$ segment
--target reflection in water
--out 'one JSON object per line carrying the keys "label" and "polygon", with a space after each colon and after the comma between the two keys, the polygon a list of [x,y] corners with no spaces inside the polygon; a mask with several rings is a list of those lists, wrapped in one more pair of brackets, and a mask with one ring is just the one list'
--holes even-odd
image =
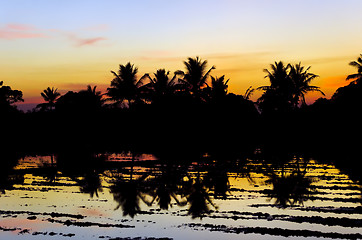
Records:
{"label": "reflection in water", "polygon": [[[297,156],[290,160],[277,161],[242,159],[227,161],[216,160],[209,154],[197,163],[175,163],[152,159],[152,160],[143,159],[138,162],[136,154],[131,154],[132,158],[125,158],[119,161],[107,161],[107,155],[101,155],[78,152],[72,155],[65,153],[56,155],[55,159],[49,157],[49,162],[40,162],[36,168],[22,169],[18,167],[12,170],[17,161],[15,156],[6,156],[8,160],[15,159],[15,161],[8,161],[0,170],[0,189],[2,194],[12,189],[14,184],[22,184],[24,180],[24,174],[31,173],[35,176],[41,176],[44,180],[44,185],[55,186],[61,185],[61,179],[65,177],[72,180],[78,186],[81,193],[89,194],[90,198],[98,198],[107,188],[117,204],[115,210],[121,209],[124,216],[134,217],[138,214],[144,212],[143,206],[156,206],[161,210],[170,210],[175,206],[186,211],[193,218],[202,218],[220,208],[216,200],[238,199],[235,195],[235,191],[244,191],[237,188],[230,183],[230,175],[235,176],[239,179],[247,179],[252,186],[258,186],[258,180],[252,176],[261,176],[265,189],[258,191],[272,201],[274,205],[284,208],[296,206],[303,206],[307,201],[315,199],[318,192],[315,187],[315,183],[319,181],[315,176],[310,176],[310,160]],[[79,164],[73,164],[76,158]]]}
{"label": "reflection in water", "polygon": [[80,187],[80,191],[83,193],[87,193],[91,195],[90,196],[92,199],[94,196],[99,197],[99,192],[103,192],[103,189],[101,180],[99,174],[94,170],[95,171],[90,171],[85,173],[83,177],[76,179],[76,180]]}
{"label": "reflection in water", "polygon": [[14,153],[9,153],[5,151],[1,152],[0,153],[0,160],[1,164],[0,169],[0,196],[6,193],[6,190],[12,190],[14,184],[22,184],[24,181],[24,175],[20,173],[13,171],[13,169],[16,165],[18,161],[18,155]]}
{"label": "reflection in water", "polygon": [[[23,217],[25,222],[36,221],[49,225],[47,229],[53,229],[53,223],[59,223],[65,234],[78,226],[87,227],[93,226],[104,227],[111,232],[110,228],[135,228],[132,233],[145,236],[151,236],[138,231],[147,228],[153,233],[173,229],[198,228],[230,234],[251,232],[266,235],[265,240],[271,235],[311,237],[358,238],[362,237],[360,217],[362,213],[361,206],[361,186],[352,181],[333,166],[325,164],[319,164],[312,160],[298,156],[273,158],[256,156],[255,159],[242,157],[224,159],[207,154],[193,162],[166,161],[145,155],[129,154],[97,154],[81,151],[73,154],[69,152],[56,154],[52,157],[28,157],[21,159],[16,167],[17,159],[15,155],[1,156],[4,165],[0,170],[0,205],[0,239],[6,221],[12,222]],[[313,224],[314,229],[324,228],[322,232],[309,230],[299,223]],[[336,226],[342,229],[340,233],[326,234],[328,226],[333,233]],[[39,234],[28,229],[18,230],[16,226],[13,231]],[[173,235],[159,233],[158,237],[177,236],[180,232]],[[224,235],[228,239],[239,239],[238,235]],[[348,235],[343,233],[347,228],[356,235]],[[103,234],[88,238],[107,238]],[[259,220],[265,227],[255,227]],[[296,228],[302,230],[290,230]]]}
{"label": "reflection in water", "polygon": [[288,206],[303,205],[303,202],[309,200],[310,195],[314,193],[311,184],[313,183],[313,179],[306,176],[308,168],[308,161],[297,157],[295,159],[289,162],[285,163],[281,163],[281,166],[277,167],[271,166],[266,168],[266,174],[269,178],[266,182],[266,184],[271,184],[272,188],[267,194],[271,199],[275,199],[275,204],[280,206],[284,208]]}
{"label": "reflection in water", "polygon": [[180,197],[182,192],[182,187],[181,189],[182,181],[183,177],[185,173],[185,169],[182,169],[175,165],[169,164],[162,164],[158,172],[156,171],[153,172],[154,178],[149,181],[150,187],[150,194],[153,198],[151,204],[156,202],[160,209],[164,210],[168,210],[172,205],[173,200],[179,206],[184,206],[187,202]]}
{"label": "reflection in water", "polygon": [[189,205],[188,212],[192,217],[192,218],[196,218],[198,217],[202,218],[203,215],[209,213],[210,209],[208,205],[210,205],[209,204],[215,208],[216,208],[210,197],[210,194],[204,183],[203,179],[201,179],[200,174],[201,173],[197,172],[196,177],[187,176],[188,180],[186,181],[185,182],[183,189],[183,193],[186,197],[187,201]]}
{"label": "reflection in water", "polygon": [[151,204],[145,197],[147,190],[145,179],[150,175],[147,172],[138,177],[134,177],[134,157],[132,157],[131,167],[128,178],[121,172],[108,172],[107,177],[110,178],[109,183],[112,184],[110,188],[114,198],[114,199],[119,205],[114,209],[118,210],[121,206],[124,216],[128,215],[133,218],[140,210],[140,200],[150,206]]}
{"label": "reflection in water", "polygon": [[206,186],[213,191],[213,197],[216,199],[226,199],[227,197],[227,193],[229,192],[230,186],[228,175],[228,172],[226,166],[225,166],[218,161],[213,164],[210,164],[204,180]]}

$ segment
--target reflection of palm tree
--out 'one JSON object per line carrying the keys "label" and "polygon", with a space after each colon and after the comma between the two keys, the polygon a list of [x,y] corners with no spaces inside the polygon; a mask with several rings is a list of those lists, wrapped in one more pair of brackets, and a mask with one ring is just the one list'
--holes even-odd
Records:
{"label": "reflection of palm tree", "polygon": [[24,174],[20,174],[16,173],[13,169],[16,164],[17,164],[18,160],[18,155],[14,153],[6,153],[6,149],[3,149],[1,153],[0,154],[0,164],[1,162],[0,171],[0,196],[6,193],[6,190],[12,190],[15,183],[16,184],[23,184],[24,182]]}
{"label": "reflection of palm tree", "polygon": [[200,174],[198,172],[196,179],[193,179],[189,177],[189,181],[185,182],[186,186],[185,192],[187,200],[190,205],[188,212],[192,217],[192,218],[196,218],[198,217],[202,218],[203,214],[211,212],[209,207],[208,204],[216,208],[216,207],[210,198],[209,193],[205,186],[200,178]]}
{"label": "reflection of palm tree", "polygon": [[211,166],[211,167],[204,178],[206,180],[204,180],[209,189],[212,189],[214,193],[214,198],[219,198],[226,199],[227,195],[228,190],[229,192],[230,186],[229,179],[227,169],[223,166],[219,164],[216,164]]}
{"label": "reflection of palm tree", "polygon": [[206,86],[206,82],[208,77],[210,73],[216,67],[212,66],[207,72],[206,70],[207,64],[207,60],[203,61],[198,57],[194,58],[188,58],[188,60],[184,62],[186,68],[186,72],[180,71],[176,71],[177,74],[179,74],[183,75],[183,79],[180,79],[181,84],[185,87],[184,88],[188,90],[197,97],[199,97],[201,89]]}
{"label": "reflection of palm tree", "polygon": [[294,86],[293,95],[293,101],[294,107],[298,107],[299,101],[301,101],[302,105],[306,105],[305,96],[306,93],[314,91],[320,92],[323,96],[325,95],[320,89],[320,87],[314,86],[310,86],[310,82],[319,76],[308,72],[311,67],[310,66],[305,69],[303,65],[302,67],[300,62],[299,64],[293,65],[289,65],[290,69],[289,75],[292,81]]}
{"label": "reflection of palm tree", "polygon": [[143,82],[142,78],[138,80],[137,79],[138,68],[129,62],[125,65],[120,65],[118,72],[111,71],[115,77],[111,82],[111,87],[106,90],[108,90],[107,94],[115,103],[120,105],[124,103],[124,100],[128,100],[127,101],[128,106],[135,102],[141,101],[141,93]]}
{"label": "reflection of palm tree", "polygon": [[47,89],[43,90],[43,92],[41,92],[41,95],[46,103],[44,103],[37,105],[37,108],[41,108],[45,110],[52,110],[54,109],[56,100],[60,97],[61,94],[53,87],[52,88],[48,87]]}
{"label": "reflection of palm tree", "polygon": [[152,184],[153,188],[156,188],[152,194],[153,196],[152,204],[155,200],[161,209],[166,210],[171,206],[172,198],[178,206],[183,206],[187,203],[179,200],[178,195],[180,191],[179,186],[181,177],[179,168],[175,170],[177,171],[173,171],[173,169],[165,169],[163,166],[161,175],[154,178]]}
{"label": "reflection of palm tree", "polygon": [[357,61],[351,61],[349,64],[349,65],[357,68],[357,73],[348,75],[346,79],[347,80],[355,79],[354,80],[353,82],[357,83],[361,81],[362,79],[362,54],[360,54],[360,55],[357,59]]}
{"label": "reflection of palm tree", "polygon": [[122,207],[123,215],[126,216],[128,215],[133,218],[140,210],[140,200],[141,200],[148,205],[152,204],[148,201],[147,201],[144,194],[145,188],[145,180],[148,176],[147,172],[140,177],[136,179],[133,178],[133,160],[132,162],[132,166],[130,171],[130,175],[128,179],[123,176],[122,174],[118,173],[112,173],[107,177],[110,177],[112,185],[110,188],[113,195],[114,199],[119,205],[114,209],[116,210]]}
{"label": "reflection of palm tree", "polygon": [[99,176],[99,174],[94,171],[92,171],[90,172],[85,174],[82,180],[77,180],[77,181],[80,186],[80,191],[83,193],[89,193],[91,198],[95,197],[93,196],[99,197],[98,191],[99,192],[103,192],[101,180]]}
{"label": "reflection of palm tree", "polygon": [[292,206],[297,204],[302,205],[304,201],[308,200],[310,195],[312,193],[312,189],[311,185],[313,181],[313,179],[306,177],[307,169],[307,164],[305,161],[304,169],[302,172],[298,157],[297,157],[294,167],[293,165],[293,170],[288,172],[285,168],[285,163],[281,167],[281,173],[279,174],[276,170],[269,167],[270,172],[268,174],[270,179],[265,182],[268,184],[272,184],[273,188],[269,194],[268,194],[270,198],[275,198],[275,204],[279,205],[284,208],[290,205]]}

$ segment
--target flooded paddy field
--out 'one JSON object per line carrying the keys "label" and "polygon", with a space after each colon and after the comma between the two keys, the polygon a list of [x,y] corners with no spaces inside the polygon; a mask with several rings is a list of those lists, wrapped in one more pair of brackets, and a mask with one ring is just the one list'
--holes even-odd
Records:
{"label": "flooded paddy field", "polygon": [[21,158],[12,166],[2,170],[0,182],[0,239],[165,239],[322,239],[362,239],[362,199],[361,186],[351,179],[332,164],[321,163],[314,160],[295,157],[282,164],[271,163],[261,160],[243,159],[230,162],[217,160],[205,155],[201,161],[184,163],[161,161],[152,155],[103,154],[95,156],[88,164],[78,165],[71,161],[64,162],[60,156],[29,156]]}

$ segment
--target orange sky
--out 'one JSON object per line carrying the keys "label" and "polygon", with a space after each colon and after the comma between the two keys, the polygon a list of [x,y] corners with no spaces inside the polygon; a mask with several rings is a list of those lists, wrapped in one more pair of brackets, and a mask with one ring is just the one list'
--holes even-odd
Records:
{"label": "orange sky", "polygon": [[[229,82],[229,91],[238,94],[243,94],[249,86],[256,87],[269,84],[262,71],[275,61],[295,63],[301,61],[304,66],[312,66],[310,71],[320,76],[311,84],[320,86],[329,98],[338,87],[346,85],[345,76],[356,71],[347,64],[356,59],[361,52],[362,32],[357,30],[362,28],[362,2],[355,0],[338,1],[328,0],[313,1],[309,0],[298,0],[294,1],[278,0],[274,1],[262,0],[249,1],[245,0],[207,1],[145,1],[139,0],[130,2],[110,0],[103,3],[99,1],[66,1],[58,2],[41,0],[33,1],[18,0],[10,1],[5,0],[0,9],[0,80],[14,88],[24,91],[25,104],[41,102],[40,92],[49,86],[58,88],[62,92],[84,89],[88,84],[97,85],[99,89],[104,91],[109,85],[112,78],[111,70],[117,70],[119,64],[125,64],[130,61],[139,67],[140,77],[145,73],[154,73],[159,67],[172,71],[184,69],[182,61],[189,57],[199,56],[209,61],[209,66],[215,65],[216,69],[210,75],[217,76],[225,75]],[[307,98],[311,102],[320,95],[310,94]],[[254,93],[253,100],[261,94]]]}

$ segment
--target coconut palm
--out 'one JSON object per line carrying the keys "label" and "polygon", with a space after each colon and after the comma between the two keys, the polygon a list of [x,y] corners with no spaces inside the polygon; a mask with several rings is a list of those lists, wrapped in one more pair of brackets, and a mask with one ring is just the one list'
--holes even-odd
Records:
{"label": "coconut palm", "polygon": [[229,79],[225,81],[225,75],[224,75],[220,77],[221,78],[211,76],[211,80],[210,97],[213,99],[219,99],[225,97],[227,94],[228,89],[228,85]]}
{"label": "coconut palm", "polygon": [[113,101],[118,105],[126,104],[124,102],[126,99],[128,107],[133,103],[143,101],[141,100],[143,80],[145,78],[137,79],[138,68],[129,62],[125,65],[119,65],[119,69],[117,73],[113,71],[110,72],[116,77],[111,81],[111,87],[107,89],[107,95],[111,98],[109,99]]}
{"label": "coconut palm", "polygon": [[317,91],[315,92],[320,92],[323,96],[325,95],[320,89],[320,87],[310,85],[311,81],[320,76],[317,75],[309,72],[308,72],[311,67],[310,66],[306,68],[299,62],[298,64],[292,65],[290,64],[288,65],[290,69],[289,76],[292,81],[294,86],[293,93],[293,104],[295,108],[299,106],[300,101],[302,105],[306,105],[305,96],[308,92]]}
{"label": "coconut palm", "polygon": [[86,90],[81,90],[79,93],[88,103],[89,106],[95,108],[93,109],[98,109],[102,107],[105,101],[103,98],[103,94],[99,91],[96,90],[97,86],[92,87],[89,85],[88,85]]}
{"label": "coconut palm", "polygon": [[157,101],[166,96],[169,96],[173,94],[177,91],[178,87],[177,79],[176,78],[177,74],[174,74],[174,75],[170,80],[169,75],[170,72],[165,70],[166,69],[158,69],[154,75],[152,79],[149,74],[145,74],[142,78],[142,79],[147,78],[149,81],[149,83],[144,85],[148,90],[149,92],[149,98],[153,101]]}
{"label": "coconut palm", "polygon": [[251,85],[245,92],[245,95],[244,93],[243,98],[246,100],[250,100],[250,98],[253,94],[255,90],[254,87],[253,89]]}
{"label": "coconut palm", "polygon": [[205,60],[203,61],[198,57],[194,58],[188,58],[188,60],[183,62],[186,68],[186,72],[180,71],[176,71],[176,74],[180,74],[183,75],[183,78],[179,80],[186,90],[189,90],[194,96],[199,97],[200,97],[200,95],[201,89],[207,86],[207,79],[210,73],[214,68],[215,70],[215,66],[212,66],[208,71],[207,68],[207,61]]}
{"label": "coconut palm", "polygon": [[38,104],[36,108],[40,108],[43,110],[53,110],[55,106],[55,104],[57,100],[60,96],[61,94],[59,93],[57,88],[51,87],[53,88],[48,87],[47,89],[43,90],[43,92],[41,92],[41,95],[44,100],[47,103]]}
{"label": "coconut palm", "polygon": [[263,95],[258,99],[258,103],[260,107],[263,111],[276,110],[280,111],[284,111],[291,108],[293,100],[293,84],[289,76],[288,71],[288,65],[286,65],[281,61],[275,63],[270,65],[271,71],[264,69],[267,74],[264,78],[268,78],[270,82],[270,86],[261,86],[256,89],[264,91]]}
{"label": "coconut palm", "polygon": [[354,80],[353,82],[357,83],[361,81],[362,77],[362,54],[360,54],[360,55],[357,59],[357,61],[351,61],[349,64],[349,65],[357,68],[357,73],[348,75],[346,79],[347,80],[355,79]]}

